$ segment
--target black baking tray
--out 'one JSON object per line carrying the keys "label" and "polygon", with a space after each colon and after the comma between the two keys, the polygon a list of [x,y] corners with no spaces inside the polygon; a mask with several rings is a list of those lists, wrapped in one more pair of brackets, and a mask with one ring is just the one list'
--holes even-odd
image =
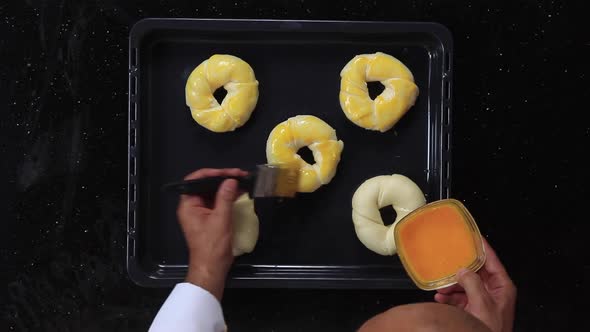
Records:
{"label": "black baking tray", "polygon": [[[336,176],[331,183],[310,194],[301,194],[296,200],[280,202],[269,199],[255,202],[262,229],[255,252],[236,258],[227,286],[240,287],[373,288],[413,288],[398,258],[380,256],[366,249],[356,237],[351,218],[351,199],[355,190],[364,180],[377,175],[400,173],[414,179],[430,201],[450,197],[450,157],[452,65],[452,36],[444,26],[434,23],[247,20],[145,19],[135,24],[130,34],[129,93],[129,163],[127,245],[127,269],[132,280],[141,286],[169,286],[183,280],[187,267],[186,247],[175,216],[177,197],[161,193],[162,184],[180,179],[189,172],[202,167],[250,167],[265,162],[265,145],[268,135],[275,125],[292,116],[303,114],[316,115],[335,128],[345,146]],[[339,105],[339,71],[355,54],[386,52],[403,61],[413,73],[421,92],[415,105],[392,130],[382,133],[365,130],[348,121]],[[188,75],[201,62],[217,52],[235,55],[251,64],[259,81],[260,97],[253,115],[244,126],[231,133],[215,134],[194,123],[185,102],[184,88]]]}

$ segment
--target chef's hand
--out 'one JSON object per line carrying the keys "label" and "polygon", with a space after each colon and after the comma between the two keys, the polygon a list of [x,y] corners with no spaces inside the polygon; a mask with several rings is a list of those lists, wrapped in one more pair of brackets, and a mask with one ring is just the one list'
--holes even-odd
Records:
{"label": "chef's hand", "polygon": [[[204,197],[190,195],[182,195],[177,209],[177,216],[185,237],[189,253],[189,266],[186,281],[199,286],[213,294],[218,300],[222,299],[226,276],[233,261],[232,248],[232,206],[238,195],[238,185],[236,180],[228,179],[223,182],[217,192],[213,202]],[[246,176],[248,172],[238,169],[200,169],[186,176],[185,180],[196,179],[217,176]]]}
{"label": "chef's hand", "polygon": [[435,296],[435,301],[445,304],[449,304],[463,309],[477,318],[487,325],[494,332],[512,332],[517,290],[502,264],[494,251],[484,238],[484,245],[486,253],[486,261],[483,267],[476,273],[469,270],[461,270],[458,274],[458,284],[444,289],[440,289]]}

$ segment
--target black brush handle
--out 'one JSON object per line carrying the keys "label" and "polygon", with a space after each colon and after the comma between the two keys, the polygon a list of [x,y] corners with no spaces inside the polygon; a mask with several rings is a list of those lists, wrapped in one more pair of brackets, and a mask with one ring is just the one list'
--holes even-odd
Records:
{"label": "black brush handle", "polygon": [[165,184],[163,190],[174,192],[178,194],[195,195],[211,197],[215,196],[220,185],[227,179],[234,179],[238,181],[238,189],[247,192],[252,196],[255,180],[255,176],[251,174],[244,177],[222,176],[210,177]]}

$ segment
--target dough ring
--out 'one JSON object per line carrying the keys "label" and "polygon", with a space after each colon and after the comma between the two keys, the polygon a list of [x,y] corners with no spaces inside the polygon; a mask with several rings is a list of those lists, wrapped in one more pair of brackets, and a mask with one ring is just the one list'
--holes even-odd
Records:
{"label": "dough ring", "polygon": [[[316,190],[322,185],[329,183],[335,175],[343,147],[343,142],[337,139],[335,130],[322,120],[314,116],[308,115],[300,115],[291,118],[277,125],[271,132],[267,141],[266,149],[267,161],[271,164],[288,164],[299,168],[300,174],[298,188],[298,192],[312,192]],[[298,150],[305,146],[309,147],[313,154],[315,164],[310,165],[297,154]]]}
{"label": "dough ring", "polygon": [[248,194],[244,194],[235,201],[233,208],[233,214],[232,218],[233,226],[232,251],[234,256],[238,256],[245,253],[249,253],[253,251],[257,242],[259,233],[259,221],[254,209],[254,201],[249,198]]}
{"label": "dough ring", "polygon": [[[241,59],[231,55],[224,55],[216,54],[203,62],[193,70],[188,79],[185,89],[186,104],[190,107],[192,117],[197,123],[213,132],[223,132],[232,131],[246,123],[255,107],[258,99],[258,82],[250,65]],[[228,92],[220,105],[213,94],[217,89],[222,87]]]}
{"label": "dough ring", "polygon": [[[402,175],[396,174],[389,176],[378,176],[367,180],[361,184],[354,194],[352,200],[352,218],[357,236],[362,243],[369,249],[381,255],[394,255],[396,252],[396,247],[394,239],[394,227],[401,219],[414,210],[424,205],[425,201],[424,195],[418,186],[410,179]],[[393,207],[397,215],[394,223],[389,226],[385,226],[381,217],[379,209],[389,205]]]}
{"label": "dough ring", "polygon": [[[373,54],[364,54],[355,56],[341,71],[341,88],[339,97],[341,107],[348,119],[357,125],[366,129],[384,132],[392,128],[397,122],[414,104],[419,92],[411,71],[399,60],[387,54],[379,52]],[[374,82],[379,81],[384,87],[383,92],[373,100],[369,97],[367,82]]]}

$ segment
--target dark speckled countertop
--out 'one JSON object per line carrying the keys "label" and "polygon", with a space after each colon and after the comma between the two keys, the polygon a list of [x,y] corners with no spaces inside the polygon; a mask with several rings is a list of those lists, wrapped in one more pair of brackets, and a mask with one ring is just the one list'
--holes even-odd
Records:
{"label": "dark speckled countertop", "polygon": [[[2,219],[0,331],[145,331],[169,291],[165,289],[143,289],[130,282],[125,269],[125,222],[127,102],[127,45],[130,26],[143,17],[179,17],[437,21],[447,26],[453,33],[455,45],[454,71],[453,196],[466,202],[478,220],[482,230],[498,252],[518,287],[517,331],[589,331],[590,326],[585,316],[590,289],[589,222],[587,215],[579,211],[587,206],[589,180],[587,158],[590,147],[590,124],[588,120],[590,39],[586,22],[589,7],[582,1],[499,1],[489,7],[477,1],[340,1],[337,5],[322,1],[153,1],[24,1],[0,2],[0,155],[0,169],[6,178],[0,190]],[[228,290],[223,304],[230,329],[240,331],[352,331],[367,318],[396,304],[431,300],[432,294],[418,291],[292,290],[232,290]]]}

